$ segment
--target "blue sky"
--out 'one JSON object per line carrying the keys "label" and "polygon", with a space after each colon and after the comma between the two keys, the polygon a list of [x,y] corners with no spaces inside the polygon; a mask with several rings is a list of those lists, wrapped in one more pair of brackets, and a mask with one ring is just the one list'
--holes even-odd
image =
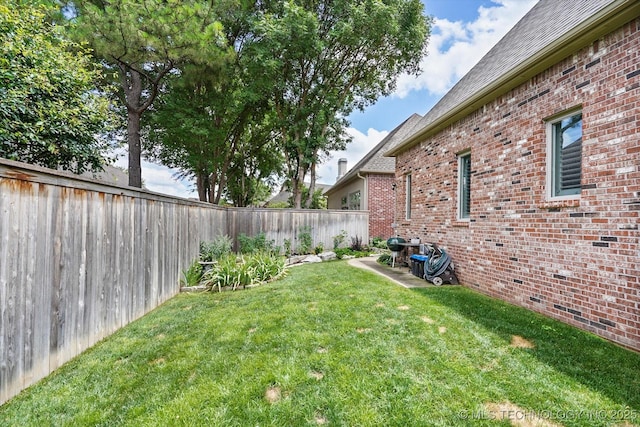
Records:
{"label": "blue sky", "polygon": [[[333,184],[336,180],[338,158],[347,158],[349,169],[390,132],[413,113],[423,115],[470,69],[514,26],[517,21],[533,7],[538,0],[423,0],[426,14],[435,17],[427,55],[421,62],[422,73],[419,77],[401,76],[394,94],[380,100],[362,112],[355,112],[349,118],[351,125],[349,132],[354,138],[345,151],[331,153],[331,159],[318,167],[318,183]],[[143,161],[143,179],[147,188],[152,191],[184,197],[196,197],[192,183],[174,180],[172,170]],[[117,165],[126,167],[126,157],[118,160]]]}

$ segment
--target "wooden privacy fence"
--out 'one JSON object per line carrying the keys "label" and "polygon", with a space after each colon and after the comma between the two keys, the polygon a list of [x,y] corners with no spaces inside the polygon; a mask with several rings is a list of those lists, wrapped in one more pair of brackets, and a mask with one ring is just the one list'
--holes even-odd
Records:
{"label": "wooden privacy fence", "polygon": [[315,244],[321,243],[330,249],[334,237],[344,230],[350,235],[368,240],[368,212],[358,212],[223,208],[195,201],[170,197],[128,187],[113,186],[65,173],[0,159],[0,404],[47,375],[61,365],[119,328],[140,317],[179,292],[179,276],[199,254],[199,241],[209,241],[222,234],[235,238],[240,232],[252,236],[262,231],[279,246],[288,238],[293,242],[301,227],[310,227]]}

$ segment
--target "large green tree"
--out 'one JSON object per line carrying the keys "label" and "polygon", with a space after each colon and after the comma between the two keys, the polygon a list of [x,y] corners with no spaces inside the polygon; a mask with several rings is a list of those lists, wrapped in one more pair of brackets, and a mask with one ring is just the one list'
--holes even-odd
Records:
{"label": "large green tree", "polygon": [[349,140],[345,131],[348,123],[344,118],[355,109],[361,109],[393,91],[398,76],[403,73],[418,73],[420,60],[425,55],[431,22],[423,13],[423,5],[420,0],[290,0],[282,2],[260,2],[264,10],[263,19],[256,23],[256,38],[265,72],[270,73],[278,84],[272,98],[282,144],[286,152],[288,172],[296,207],[302,207],[302,187],[307,174],[311,174],[310,194],[314,194],[315,178],[315,167],[330,150],[343,148]]}
{"label": "large green tree", "polygon": [[87,52],[78,45],[65,38],[64,25],[53,24],[50,17],[54,10],[38,1],[20,0],[5,0],[0,6],[0,157],[81,173],[87,170],[98,171],[102,169],[110,144],[102,137],[108,128],[109,119],[108,100],[99,95],[95,86],[99,73]]}
{"label": "large green tree", "polygon": [[142,114],[152,106],[167,76],[184,63],[210,63],[222,60],[228,55],[221,25],[217,19],[216,8],[234,2],[194,0],[75,0],[73,4],[78,14],[77,20],[78,37],[88,42],[98,58],[102,60],[107,68],[116,72],[119,80],[119,98],[126,109],[127,119],[127,139],[129,150],[129,185],[141,187],[142,182],[140,161],[141,152],[140,126]]}
{"label": "large green tree", "polygon": [[278,147],[275,147],[268,128],[264,124],[267,104],[265,95],[254,91],[251,83],[244,83],[241,70],[232,62],[220,69],[198,66],[187,66],[182,69],[179,76],[172,77],[165,93],[161,95],[145,121],[145,149],[150,157],[169,167],[180,169],[183,175],[195,178],[200,200],[219,204],[224,196],[231,198],[234,203],[241,206],[252,203],[254,191],[260,188],[256,181],[263,181],[280,168]]}
{"label": "large green tree", "polygon": [[255,42],[254,22],[261,18],[255,2],[241,1],[234,8],[218,9],[227,45],[234,51],[225,61],[204,65],[193,64],[181,67],[164,90],[148,116],[145,149],[157,160],[168,166],[178,168],[185,174],[195,178],[200,200],[218,204],[223,197],[239,206],[255,204],[264,192],[264,184],[282,168],[281,150],[274,142],[270,99],[274,84],[273,76],[263,73],[263,65],[253,49]]}

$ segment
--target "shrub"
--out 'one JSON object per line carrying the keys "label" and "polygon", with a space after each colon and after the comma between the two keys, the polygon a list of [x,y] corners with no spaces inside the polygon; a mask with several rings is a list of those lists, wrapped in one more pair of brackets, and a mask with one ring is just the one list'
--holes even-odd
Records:
{"label": "shrub", "polygon": [[374,237],[372,240],[371,245],[376,248],[381,249],[388,249],[387,242],[386,240],[380,237]]}
{"label": "shrub", "polygon": [[350,247],[353,251],[357,251],[358,252],[363,250],[364,249],[362,243],[362,238],[356,235],[357,236],[355,236],[351,238],[351,242],[352,242]]}
{"label": "shrub", "polygon": [[182,270],[182,276],[183,276],[180,280],[180,287],[188,287],[197,286],[200,282],[203,275],[203,271],[202,267],[196,259],[189,267],[187,270]]}
{"label": "shrub", "polygon": [[253,237],[248,236],[243,233],[239,235],[238,239],[240,248],[240,252],[243,254],[250,254],[262,251],[272,252],[279,252],[279,249],[276,251],[274,245],[274,240],[267,240],[264,232],[262,232]]}
{"label": "shrub", "polygon": [[382,254],[377,258],[377,262],[384,265],[389,265],[390,267],[392,263],[392,259],[391,255],[387,254]]}
{"label": "shrub", "polygon": [[347,236],[347,232],[343,230],[342,230],[340,234],[333,236],[333,247],[334,251],[338,249],[344,242]]}
{"label": "shrub", "polygon": [[299,243],[297,249],[298,254],[304,255],[305,254],[309,254],[313,245],[312,241],[311,230],[311,226],[304,226],[299,229],[298,235],[298,241]]}
{"label": "shrub", "polygon": [[339,248],[334,251],[336,253],[336,257],[339,259],[343,259],[344,256],[350,256],[358,258],[363,257],[369,256],[369,252],[363,250],[357,251],[350,248]]}
{"label": "shrub", "polygon": [[291,239],[284,239],[285,256],[288,257],[291,255]]}
{"label": "shrub", "polygon": [[200,261],[205,262],[211,262],[219,259],[231,253],[232,247],[232,241],[230,237],[225,235],[216,237],[213,241],[209,242],[200,242]]}

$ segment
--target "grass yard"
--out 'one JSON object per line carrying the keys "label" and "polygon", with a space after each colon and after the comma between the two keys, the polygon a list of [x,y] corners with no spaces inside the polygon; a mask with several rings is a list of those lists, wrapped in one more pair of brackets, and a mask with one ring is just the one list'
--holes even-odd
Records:
{"label": "grass yard", "polygon": [[293,268],[285,279],[245,291],[208,294],[181,294],[149,314],[111,336],[0,408],[0,426],[126,425],[135,426],[285,426],[320,425],[373,426],[541,425],[546,426],[640,426],[640,355],[563,324],[483,296],[462,287],[442,287],[413,290],[403,289],[368,271],[356,269],[341,261]]}

